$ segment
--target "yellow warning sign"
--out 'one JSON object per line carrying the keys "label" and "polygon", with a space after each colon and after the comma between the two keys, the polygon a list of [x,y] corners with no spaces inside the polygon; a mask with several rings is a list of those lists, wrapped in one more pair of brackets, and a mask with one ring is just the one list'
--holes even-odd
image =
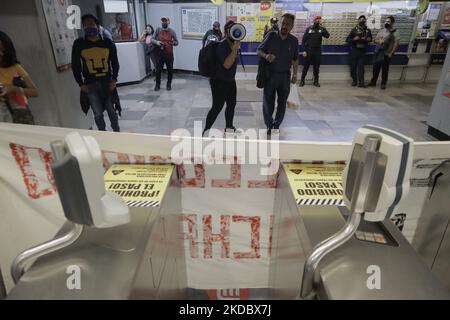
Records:
{"label": "yellow warning sign", "polygon": [[343,200],[342,181],[342,173],[345,167],[343,164],[283,164],[284,168],[289,180],[290,185],[296,199],[297,205],[330,205],[341,206],[345,205]]}
{"label": "yellow warning sign", "polygon": [[141,207],[156,207],[160,204],[173,172],[174,165],[153,165],[144,164],[140,165],[112,165],[105,174],[105,186],[107,191],[111,191],[117,193],[122,199],[126,203],[130,206]]}

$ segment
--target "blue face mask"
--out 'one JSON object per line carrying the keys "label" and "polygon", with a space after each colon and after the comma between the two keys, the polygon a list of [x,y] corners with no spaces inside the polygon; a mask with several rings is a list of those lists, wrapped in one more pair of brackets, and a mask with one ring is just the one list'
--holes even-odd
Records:
{"label": "blue face mask", "polygon": [[84,29],[84,33],[86,37],[96,37],[99,33],[98,28],[94,27],[89,27]]}

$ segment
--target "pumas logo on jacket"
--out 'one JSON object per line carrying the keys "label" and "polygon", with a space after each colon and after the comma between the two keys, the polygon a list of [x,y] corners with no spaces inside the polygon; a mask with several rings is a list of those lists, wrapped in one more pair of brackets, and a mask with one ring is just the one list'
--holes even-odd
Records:
{"label": "pumas logo on jacket", "polygon": [[108,65],[109,57],[109,48],[103,48],[93,47],[95,48],[86,49],[82,50],[81,55],[86,62],[87,67],[89,73],[98,77],[103,77],[107,75],[109,71],[109,63]]}

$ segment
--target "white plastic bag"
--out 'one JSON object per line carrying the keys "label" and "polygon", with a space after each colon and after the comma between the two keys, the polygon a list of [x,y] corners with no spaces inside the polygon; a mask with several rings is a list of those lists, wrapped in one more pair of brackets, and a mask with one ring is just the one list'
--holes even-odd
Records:
{"label": "white plastic bag", "polygon": [[291,109],[298,110],[300,106],[300,102],[298,90],[296,84],[291,84],[291,87],[289,96],[287,102],[287,107]]}

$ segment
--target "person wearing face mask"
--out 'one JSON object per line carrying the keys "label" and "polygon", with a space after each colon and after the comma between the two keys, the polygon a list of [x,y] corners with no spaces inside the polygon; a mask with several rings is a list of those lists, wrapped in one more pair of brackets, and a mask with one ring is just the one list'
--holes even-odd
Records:
{"label": "person wearing face mask", "polygon": [[366,18],[363,14],[358,18],[358,22],[357,26],[352,29],[350,33],[347,37],[346,42],[351,46],[350,59],[350,68],[352,80],[352,86],[357,86],[362,88],[366,88],[364,77],[364,68],[366,53],[368,45],[372,40],[372,35],[371,30],[367,28],[366,23]]}
{"label": "person wearing face mask", "polygon": [[399,47],[400,39],[400,35],[398,31],[394,28],[395,19],[393,16],[389,16],[385,22],[385,28],[379,31],[374,41],[376,45],[374,56],[373,75],[372,79],[369,85],[375,87],[381,70],[382,74],[381,89],[386,89],[386,85],[388,80],[389,69],[391,60],[394,54]]}
{"label": "person wearing face mask", "polygon": [[[297,38],[290,33],[294,25],[295,19],[294,15],[286,13],[282,17],[280,30],[270,32],[258,48],[257,53],[260,58],[266,60],[269,64],[269,78],[264,88],[263,109],[264,121],[267,128],[267,136],[279,135],[279,128],[284,118],[287,102],[289,96],[291,83],[295,84],[297,81],[299,50],[299,42]],[[278,103],[274,120],[273,116],[275,109],[275,97],[278,96]],[[291,67],[293,71],[291,78]]]}
{"label": "person wearing face mask", "polygon": [[278,23],[278,19],[275,17],[274,17],[270,19],[270,23],[271,27],[270,30],[267,25],[265,26],[264,31],[264,39],[268,33],[272,31],[277,31],[279,30]]}
{"label": "person wearing face mask", "polygon": [[222,32],[221,32],[220,28],[220,24],[218,21],[214,22],[213,27],[212,29],[207,31],[204,36],[202,40],[202,45],[204,48],[206,43],[207,45],[207,41],[211,41],[212,38],[214,42],[215,41],[220,42],[223,38]]}
{"label": "person wearing face mask", "polygon": [[113,94],[116,89],[117,80],[119,71],[119,64],[116,47],[112,41],[101,37],[98,19],[90,14],[82,16],[82,23],[85,36],[76,40],[73,45],[72,54],[72,69],[74,77],[79,86],[81,91],[88,96],[98,129],[102,131],[106,131],[106,126],[103,115],[104,111],[107,111],[112,127],[115,132],[119,132],[120,130],[117,114],[113,104]]}
{"label": "person wearing face mask", "polygon": [[212,106],[207,115],[205,127],[203,131],[203,136],[211,128],[226,102],[226,108],[225,112],[226,126],[225,133],[236,133],[236,129],[233,124],[235,108],[237,99],[237,88],[235,78],[237,67],[237,62],[240,45],[240,41],[234,41],[230,35],[230,29],[235,23],[232,21],[228,21],[224,27],[225,35],[224,39],[217,45],[216,52],[216,57],[217,69],[215,73],[210,79],[210,84],[212,95]]}
{"label": "person wearing face mask", "polygon": [[175,31],[169,27],[170,21],[168,17],[161,17],[161,27],[156,29],[154,37],[152,39],[152,43],[158,47],[155,51],[157,52],[158,58],[156,70],[156,80],[155,91],[159,91],[161,82],[161,76],[164,65],[166,65],[167,71],[167,90],[170,91],[173,77],[173,66],[174,62],[173,47],[178,45],[178,40]]}
{"label": "person wearing face mask", "polygon": [[322,24],[322,20],[321,16],[316,16],[313,20],[314,24],[307,28],[302,39],[303,54],[304,60],[304,64],[301,79],[300,86],[304,86],[307,73],[311,64],[313,65],[314,81],[314,86],[320,87],[319,80],[319,72],[321,60],[322,50],[322,39],[331,37],[326,28],[324,28]]}

